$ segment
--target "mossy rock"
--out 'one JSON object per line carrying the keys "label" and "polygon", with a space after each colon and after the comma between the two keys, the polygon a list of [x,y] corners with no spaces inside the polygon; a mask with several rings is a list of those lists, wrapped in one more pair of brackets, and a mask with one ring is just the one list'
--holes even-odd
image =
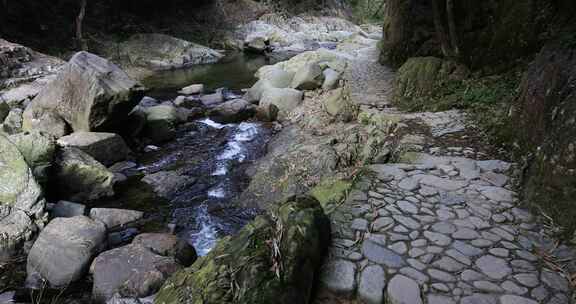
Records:
{"label": "mossy rock", "polygon": [[189,268],[178,272],[165,283],[155,299],[155,304],[202,304],[243,303],[247,304],[270,303],[286,304],[301,303],[310,303],[312,290],[324,252],[327,247],[330,233],[329,222],[317,200],[308,196],[291,198],[270,214],[257,217],[236,235],[222,239],[208,255],[199,259]]}
{"label": "mossy rock", "polygon": [[417,103],[442,94],[442,88],[454,81],[462,81],[468,76],[469,72],[467,68],[454,62],[434,57],[416,57],[410,59],[399,69],[395,83],[394,100],[399,106],[411,108],[417,107]]}
{"label": "mossy rock", "polygon": [[349,122],[357,119],[359,110],[359,106],[352,101],[350,97],[350,91],[346,88],[339,88],[330,92],[323,101],[326,112],[336,119],[338,121],[345,122]]}
{"label": "mossy rock", "polygon": [[347,193],[353,184],[349,181],[338,179],[331,178],[327,178],[318,185],[311,190],[311,195],[318,200],[326,212],[330,212],[333,205],[339,203],[345,199]]}

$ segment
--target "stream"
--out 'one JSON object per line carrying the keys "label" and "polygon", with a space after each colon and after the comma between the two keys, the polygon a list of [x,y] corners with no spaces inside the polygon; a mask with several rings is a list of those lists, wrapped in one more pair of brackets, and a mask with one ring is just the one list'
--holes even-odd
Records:
{"label": "stream", "polygon": [[[131,178],[123,185],[119,186],[115,198],[102,203],[105,205],[142,210],[157,218],[141,232],[154,232],[165,228],[168,223],[176,227],[177,234],[194,246],[200,256],[206,255],[221,237],[235,233],[256,215],[257,210],[235,207],[230,204],[231,200],[245,189],[248,181],[244,173],[246,166],[266,153],[266,145],[272,134],[271,129],[265,122],[247,121],[236,124],[219,124],[207,118],[203,118],[180,126],[175,140],[159,145],[158,150],[145,152],[137,156],[136,161],[138,166],[124,173]],[[220,63],[195,67],[191,69],[160,72],[142,82],[153,90],[147,95],[161,102],[173,100],[180,88],[195,83],[203,83],[209,91],[224,87],[236,94],[241,94],[240,89],[251,87],[256,80],[254,75],[258,68],[268,63],[264,57],[248,57],[241,54],[226,58]],[[162,198],[155,195],[147,184],[141,181],[142,176],[153,174],[161,171],[169,171],[178,172],[186,186]]]}

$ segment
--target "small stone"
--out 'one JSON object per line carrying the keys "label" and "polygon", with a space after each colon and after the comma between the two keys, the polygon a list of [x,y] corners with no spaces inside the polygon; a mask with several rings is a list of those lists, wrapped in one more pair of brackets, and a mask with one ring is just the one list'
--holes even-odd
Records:
{"label": "small stone", "polygon": [[533,262],[538,261],[538,257],[526,251],[521,250],[517,250],[516,253],[517,256],[525,260]]}
{"label": "small stone", "polygon": [[452,240],[448,237],[442,234],[434,232],[426,231],[425,230],[424,235],[430,242],[439,246],[447,246],[451,244]]}
{"label": "small stone", "polygon": [[449,292],[450,290],[450,289],[446,284],[442,283],[435,283],[431,285],[432,289],[443,292]]}
{"label": "small stone", "polygon": [[492,254],[492,255],[500,257],[508,257],[509,255],[509,250],[504,248],[493,248],[488,251]]}
{"label": "small stone", "polygon": [[534,273],[522,273],[514,276],[515,279],[521,284],[525,286],[533,288],[538,286],[540,282],[539,283],[538,275]]}
{"label": "small stone", "polygon": [[473,270],[466,270],[462,272],[461,276],[462,280],[470,282],[470,281],[474,281],[486,279],[484,275]]}
{"label": "small stone", "polygon": [[524,287],[519,286],[515,283],[511,281],[507,281],[502,284],[502,288],[503,288],[510,293],[521,295],[526,294],[528,291],[528,289]]}
{"label": "small stone", "polygon": [[428,298],[428,304],[456,304],[456,302],[452,299],[448,297],[439,295],[434,295],[430,294],[432,295],[428,295],[427,300]]}
{"label": "small stone", "polygon": [[412,247],[422,247],[427,245],[427,240],[423,239],[419,239],[412,241],[411,244]]}
{"label": "small stone", "polygon": [[426,267],[426,265],[418,260],[414,259],[408,259],[407,261],[409,265],[418,270],[423,271]]}
{"label": "small stone", "polygon": [[451,234],[455,232],[456,232],[456,227],[453,225],[449,223],[445,222],[439,222],[435,224],[430,228],[434,231],[437,232],[444,234]]}
{"label": "small stone", "polygon": [[461,253],[456,250],[452,249],[446,251],[446,255],[447,255],[464,264],[470,266],[472,263],[472,261],[467,257]]}
{"label": "small stone", "polygon": [[363,231],[367,231],[368,225],[368,221],[364,219],[360,218],[356,219],[354,219],[351,225],[351,228],[355,230]]}
{"label": "small stone", "polygon": [[395,275],[392,279],[388,285],[387,290],[387,303],[392,304],[422,304],[423,302],[420,295],[420,289],[417,283],[413,280],[409,278],[402,275]]}
{"label": "small stone", "polygon": [[428,272],[429,275],[433,278],[440,281],[445,282],[455,282],[456,280],[456,278],[452,275],[446,272],[435,269],[429,269]]}
{"label": "small stone", "polygon": [[481,294],[473,294],[473,295],[465,297],[462,298],[460,304],[497,304],[497,300],[494,296]]}
{"label": "small stone", "polygon": [[407,201],[398,201],[396,204],[401,210],[407,213],[413,214],[417,214],[418,212],[418,206],[417,208],[414,204]]}
{"label": "small stone", "polygon": [[475,256],[477,256],[483,253],[483,250],[477,248],[461,241],[456,241],[452,244],[453,248],[465,255],[470,257]]}
{"label": "small stone", "polygon": [[476,262],[476,266],[485,274],[489,277],[493,279],[501,279],[510,274],[512,270],[505,260],[495,257],[491,255],[487,255],[479,258]]}
{"label": "small stone", "polygon": [[405,275],[415,280],[416,280],[419,285],[423,285],[429,281],[429,277],[414,268],[406,267],[399,270],[400,273]]}
{"label": "small stone", "polygon": [[440,269],[450,272],[455,272],[463,270],[466,266],[449,257],[442,257],[441,259],[433,263],[433,267],[434,266]]}
{"label": "small stone", "polygon": [[491,282],[487,281],[477,281],[473,283],[474,287],[481,291],[486,292],[494,293],[498,293],[502,292],[502,288],[499,286]]}
{"label": "small stone", "polygon": [[539,303],[535,301],[530,299],[518,296],[512,295],[505,295],[500,298],[500,300],[501,304],[537,304]]}
{"label": "small stone", "polygon": [[376,265],[372,265],[365,268],[362,272],[360,278],[358,290],[358,294],[363,303],[370,304],[381,304],[383,301],[384,294],[384,289],[386,282],[385,274],[381,266]]}
{"label": "small stone", "polygon": [[562,276],[558,273],[547,270],[543,270],[541,274],[541,281],[543,282],[552,289],[567,292],[569,291],[569,284],[567,280]]}
{"label": "small stone", "polygon": [[334,292],[346,296],[351,296],[355,289],[356,284],[355,281],[356,265],[351,262],[343,260],[336,260],[329,262],[323,267],[320,280],[325,287]]}
{"label": "small stone", "polygon": [[401,255],[406,253],[408,250],[408,249],[407,245],[403,242],[397,242],[389,246],[388,247],[388,248]]}
{"label": "small stone", "polygon": [[392,251],[377,244],[370,240],[364,240],[362,248],[362,252],[366,258],[375,263],[385,265],[388,267],[398,268],[403,266],[405,263],[402,257]]}
{"label": "small stone", "polygon": [[465,240],[471,240],[479,238],[480,236],[475,230],[468,228],[459,228],[456,232],[452,234],[452,237],[456,239]]}
{"label": "small stone", "polygon": [[548,293],[549,294],[547,290],[544,286],[540,286],[538,287],[533,289],[531,293],[531,296],[537,300],[541,301],[548,297]]}
{"label": "small stone", "polygon": [[418,230],[421,226],[418,222],[413,219],[409,217],[397,215],[396,215],[394,216],[393,216],[396,221],[405,226],[411,229]]}
{"label": "small stone", "polygon": [[536,269],[536,267],[531,263],[527,261],[523,260],[512,260],[511,263],[512,267],[514,268],[515,272],[526,272],[535,271]]}
{"label": "small stone", "polygon": [[386,217],[381,217],[379,218],[373,222],[372,227],[373,231],[384,231],[388,230],[394,223],[394,221],[392,218]]}
{"label": "small stone", "polygon": [[493,245],[493,242],[489,240],[483,239],[474,239],[476,240],[472,240],[472,242],[471,242],[473,246],[481,248],[489,247]]}

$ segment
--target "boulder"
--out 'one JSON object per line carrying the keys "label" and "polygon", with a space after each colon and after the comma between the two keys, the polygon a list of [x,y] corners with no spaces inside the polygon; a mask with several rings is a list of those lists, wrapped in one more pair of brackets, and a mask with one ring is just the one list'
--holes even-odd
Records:
{"label": "boulder", "polygon": [[288,88],[281,89],[277,88],[270,88],[263,93],[257,112],[259,118],[270,121],[278,119],[282,120],[286,118],[291,111],[301,104],[304,96],[303,92],[294,89]]}
{"label": "boulder", "polygon": [[157,106],[150,107],[143,109],[146,115],[146,124],[143,131],[143,135],[154,142],[161,142],[173,139],[175,135],[175,128],[180,119],[176,107],[169,105],[159,105]]}
{"label": "boulder", "polygon": [[58,114],[50,112],[37,113],[36,119],[26,121],[26,112],[24,112],[23,117],[23,129],[27,131],[41,130],[47,134],[56,138],[59,138],[67,134],[71,133],[70,127],[65,120],[61,118]]}
{"label": "boulder", "polygon": [[175,106],[184,108],[189,109],[203,108],[205,106],[204,105],[200,99],[192,97],[184,96],[178,96],[174,101]]}
{"label": "boulder", "polygon": [[8,134],[14,134],[22,132],[23,120],[23,113],[22,109],[17,108],[13,108],[9,113],[5,119],[2,125],[2,131]]}
{"label": "boulder", "polygon": [[245,40],[244,45],[244,49],[245,51],[254,53],[261,54],[265,53],[269,48],[269,41],[265,37],[257,36],[252,36],[254,37],[249,37]]}
{"label": "boulder", "polygon": [[90,211],[90,218],[97,221],[104,223],[108,230],[112,230],[114,228],[124,227],[124,226],[137,221],[143,218],[144,214],[143,212],[139,211],[121,209],[105,208],[92,208]]}
{"label": "boulder", "polygon": [[80,131],[60,138],[57,142],[60,147],[74,147],[79,149],[88,154],[101,163],[107,166],[126,159],[131,151],[130,150],[122,138],[118,135],[113,133],[89,132]]}
{"label": "boulder", "polygon": [[56,143],[54,139],[48,135],[38,131],[33,131],[31,132],[24,132],[9,136],[9,140],[16,146],[26,161],[29,167],[31,168],[35,178],[40,184],[44,185],[48,182],[49,172],[53,162],[56,149]]}
{"label": "boulder", "polygon": [[[36,96],[24,113],[23,129],[28,130],[37,129],[51,132],[54,128],[60,131],[62,120],[74,131],[90,131],[109,130],[122,125],[127,115],[142,98],[145,90],[141,85],[129,78],[127,74],[118,67],[107,60],[86,52],[80,52],[75,54],[69,62],[63,66],[57,77]],[[54,132],[54,136],[61,137],[61,132]],[[48,117],[51,121],[43,121]]]}
{"label": "boulder", "polygon": [[165,233],[144,233],[135,237],[132,243],[137,244],[149,249],[153,252],[160,255],[174,258],[182,265],[187,267],[193,264],[197,258],[197,254],[194,248],[184,240],[174,235]]}
{"label": "boulder", "polygon": [[202,94],[204,91],[204,85],[202,84],[192,84],[181,89],[178,93],[185,95],[187,95]]}
{"label": "boulder", "polygon": [[88,269],[93,258],[100,251],[104,244],[106,230],[105,225],[101,223],[84,216],[78,216],[70,218],[57,218],[52,220],[40,234],[33,246],[28,256],[27,265],[27,272],[29,277],[39,274],[41,278],[45,279],[52,287],[65,287],[71,283],[76,281],[82,277]]}
{"label": "boulder", "polygon": [[292,81],[291,87],[300,90],[313,90],[321,87],[324,81],[324,75],[321,67],[316,63],[311,63],[305,65],[295,73],[294,77]]}
{"label": "boulder", "polygon": [[[276,303],[281,304],[310,303],[313,288],[322,260],[323,255],[329,243],[330,224],[318,201],[310,197],[293,197],[272,211],[275,217],[267,215],[260,216],[245,226],[238,234],[221,239],[214,249],[207,256],[202,257],[189,268],[178,272],[167,281],[154,299],[156,304],[199,303],[211,304],[234,303]],[[276,246],[277,251],[271,250],[271,245]]]}
{"label": "boulder", "polygon": [[272,87],[279,88],[287,88],[291,85],[294,78],[294,73],[286,71],[279,67],[273,66],[269,69],[267,69],[258,75],[260,79],[267,81]]}
{"label": "boulder", "polygon": [[148,96],[144,96],[140,102],[139,101],[138,106],[143,107],[147,107],[156,106],[160,104],[157,100],[153,98]]}
{"label": "boulder", "polygon": [[107,251],[102,253],[95,259],[90,268],[90,272],[93,277],[93,285],[92,298],[95,303],[104,303],[111,298],[117,293],[123,297],[139,298],[149,296],[155,293],[162,285],[169,276],[182,268],[173,258],[160,255],[145,247],[138,244],[131,244]]}
{"label": "boulder", "polygon": [[141,181],[152,187],[153,191],[159,196],[164,198],[168,198],[176,193],[180,190],[189,185],[194,184],[196,180],[192,177],[186,176],[179,173],[175,171],[162,171],[145,176]]}
{"label": "boulder", "polygon": [[341,79],[341,72],[339,72],[333,69],[329,68],[328,68],[323,71],[324,79],[324,81],[321,87],[325,90],[330,90],[334,89],[338,87],[339,80]]}
{"label": "boulder", "polygon": [[82,216],[86,214],[86,206],[78,203],[66,201],[58,201],[54,207],[51,214],[53,218],[63,217],[67,218],[79,216]]}
{"label": "boulder", "polygon": [[62,198],[73,201],[79,201],[94,200],[114,194],[113,187],[113,181],[114,175],[104,166],[89,155],[77,148],[71,147],[61,149],[57,154],[55,164],[55,173],[54,180],[52,181],[54,188]]}
{"label": "boulder", "polygon": [[206,106],[212,106],[221,103],[225,101],[224,95],[220,91],[215,93],[201,96],[200,99],[203,105]]}
{"label": "boulder", "polygon": [[249,89],[248,90],[244,96],[243,99],[249,102],[256,104],[258,104],[261,99],[264,92],[269,89],[274,88],[275,88],[273,84],[272,84],[268,81],[264,79],[260,79]]}
{"label": "boulder", "polygon": [[336,119],[338,121],[345,122],[349,122],[357,119],[359,111],[359,106],[354,103],[351,99],[348,90],[344,88],[340,88],[329,92],[323,101],[326,112]]}
{"label": "boulder", "polygon": [[143,67],[153,70],[161,70],[182,68],[198,64],[207,64],[217,62],[225,56],[214,50],[204,46],[163,34],[137,34],[132,36],[126,41],[120,44],[119,48],[120,52],[120,59],[127,59],[127,64]]}
{"label": "boulder", "polygon": [[7,138],[4,135],[0,134],[0,177],[0,227],[0,237],[2,244],[0,247],[0,261],[6,260],[18,250],[22,247],[23,243],[31,238],[38,227],[43,227],[45,218],[45,201],[43,195],[42,189],[36,181],[32,172],[23,156],[16,146]]}
{"label": "boulder", "polygon": [[224,124],[229,123],[237,123],[246,120],[250,118],[254,115],[256,111],[256,107],[247,101],[242,99],[237,99],[233,100],[227,101],[213,108],[208,111],[208,115],[213,121]]}

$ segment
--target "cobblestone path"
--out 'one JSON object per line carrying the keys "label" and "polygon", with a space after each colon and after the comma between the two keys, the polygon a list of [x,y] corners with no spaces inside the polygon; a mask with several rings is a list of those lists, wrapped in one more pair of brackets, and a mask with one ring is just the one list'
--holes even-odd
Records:
{"label": "cobblestone path", "polygon": [[[465,304],[571,304],[571,286],[565,275],[556,268],[550,257],[559,259],[576,256],[574,250],[565,246],[557,246],[553,239],[546,237],[541,219],[522,208],[513,186],[514,174],[518,169],[515,164],[490,158],[489,154],[463,144],[446,147],[439,144],[447,136],[465,133],[465,118],[457,112],[405,114],[386,107],[388,90],[392,71],[374,66],[368,70],[370,59],[364,58],[364,66],[348,72],[348,79],[357,99],[371,95],[377,90],[376,98],[360,103],[388,115],[394,115],[403,121],[420,125],[423,129],[404,135],[404,142],[413,142],[409,160],[400,163],[374,164],[354,187],[346,201],[331,215],[333,240],[328,258],[323,267],[321,281],[322,289],[337,297],[316,301],[322,303]],[[377,88],[371,89],[364,87],[376,84]],[[472,138],[466,134],[461,138]]]}

